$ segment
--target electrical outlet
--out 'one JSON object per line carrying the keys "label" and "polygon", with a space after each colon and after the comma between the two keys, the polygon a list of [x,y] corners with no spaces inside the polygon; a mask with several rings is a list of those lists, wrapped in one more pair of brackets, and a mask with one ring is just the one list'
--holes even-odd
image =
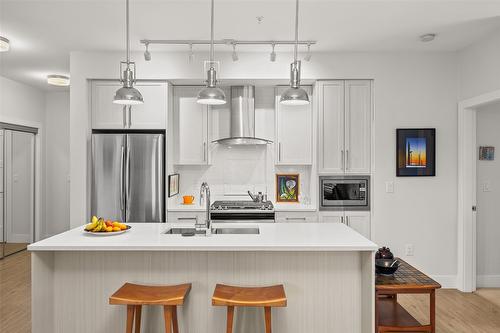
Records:
{"label": "electrical outlet", "polygon": [[483,188],[483,192],[491,192],[491,183],[490,181],[485,181],[482,185],[484,186],[482,186]]}
{"label": "electrical outlet", "polygon": [[413,256],[414,254],[414,249],[413,244],[406,244],[405,247],[405,252],[406,256]]}
{"label": "electrical outlet", "polygon": [[386,183],[385,181],[386,193],[393,193],[394,191],[394,182],[392,181],[387,181]]}

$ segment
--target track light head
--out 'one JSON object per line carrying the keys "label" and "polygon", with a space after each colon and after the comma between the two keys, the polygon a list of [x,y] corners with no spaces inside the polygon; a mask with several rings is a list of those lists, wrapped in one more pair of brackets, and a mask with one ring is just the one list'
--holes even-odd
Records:
{"label": "track light head", "polygon": [[233,62],[235,62],[239,60],[238,53],[237,55],[236,48],[236,44],[234,43],[232,44],[233,48],[232,57]]}
{"label": "track light head", "polygon": [[151,61],[151,53],[149,51],[149,44],[146,44],[146,49],[144,53],[145,62],[146,61]]}
{"label": "track light head", "polygon": [[270,55],[270,60],[271,62],[275,62],[276,60],[275,45],[273,42],[272,47],[272,51]]}

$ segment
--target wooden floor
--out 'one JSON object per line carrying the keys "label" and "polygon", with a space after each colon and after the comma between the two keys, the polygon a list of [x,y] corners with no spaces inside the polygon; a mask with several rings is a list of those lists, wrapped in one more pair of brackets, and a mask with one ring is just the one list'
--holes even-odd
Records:
{"label": "wooden floor", "polygon": [[[436,311],[437,333],[500,333],[500,289],[482,289],[473,294],[467,294],[448,289],[437,291],[436,301],[437,305]],[[31,284],[30,269],[30,254],[24,251],[0,260],[0,332],[17,333],[23,333],[30,332],[30,288]],[[401,295],[399,300],[412,315],[422,322],[427,321],[428,309],[428,298],[422,295]]]}

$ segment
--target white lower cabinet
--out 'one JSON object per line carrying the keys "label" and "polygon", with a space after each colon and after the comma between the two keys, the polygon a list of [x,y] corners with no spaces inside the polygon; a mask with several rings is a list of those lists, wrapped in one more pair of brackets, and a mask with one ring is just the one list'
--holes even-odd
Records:
{"label": "white lower cabinet", "polygon": [[285,212],[276,212],[275,217],[276,222],[280,223],[287,222],[293,222],[297,223],[304,222],[314,222],[318,221],[318,217],[317,212],[308,212],[302,211],[292,212],[289,211]]}
{"label": "white lower cabinet", "polygon": [[369,239],[371,238],[371,229],[370,212],[362,211],[345,211],[347,212],[339,211],[324,211],[319,213],[320,219],[321,222],[334,223],[342,223],[350,227]]}
{"label": "white lower cabinet", "polygon": [[206,212],[198,211],[187,211],[183,212],[167,212],[167,223],[171,223],[189,226],[193,226],[194,227],[196,223],[204,223],[204,219],[206,218]]}

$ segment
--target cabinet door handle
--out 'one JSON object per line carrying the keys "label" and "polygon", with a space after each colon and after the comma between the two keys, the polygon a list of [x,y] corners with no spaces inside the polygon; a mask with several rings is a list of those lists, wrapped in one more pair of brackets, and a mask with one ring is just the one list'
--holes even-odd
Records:
{"label": "cabinet door handle", "polygon": [[350,228],[350,223],[349,218],[350,217],[346,216],[346,222],[347,226],[349,226]]}
{"label": "cabinet door handle", "polygon": [[281,142],[279,142],[278,145],[278,161],[281,162],[281,149],[282,151],[281,146]]}
{"label": "cabinet door handle", "polygon": [[301,220],[305,221],[306,219],[306,217],[286,217],[286,220]]}
{"label": "cabinet door handle", "polygon": [[207,160],[207,155],[206,142],[204,142],[203,145],[203,161],[206,162]]}
{"label": "cabinet door handle", "polygon": [[127,127],[127,107],[125,104],[123,107],[123,128],[126,129]]}
{"label": "cabinet door handle", "polygon": [[341,223],[344,224],[344,218],[345,217],[341,216]]}
{"label": "cabinet door handle", "polygon": [[344,151],[342,148],[341,153],[341,164],[342,168],[341,166],[342,170],[346,169],[344,168],[345,164],[344,155]]}
{"label": "cabinet door handle", "polygon": [[195,221],[197,220],[197,217],[178,217],[177,220],[180,221],[196,220]]}
{"label": "cabinet door handle", "polygon": [[128,127],[130,130],[131,126],[131,107],[133,106],[129,105],[128,110]]}
{"label": "cabinet door handle", "polygon": [[350,168],[350,160],[349,151],[347,148],[346,153],[346,170],[349,170]]}

